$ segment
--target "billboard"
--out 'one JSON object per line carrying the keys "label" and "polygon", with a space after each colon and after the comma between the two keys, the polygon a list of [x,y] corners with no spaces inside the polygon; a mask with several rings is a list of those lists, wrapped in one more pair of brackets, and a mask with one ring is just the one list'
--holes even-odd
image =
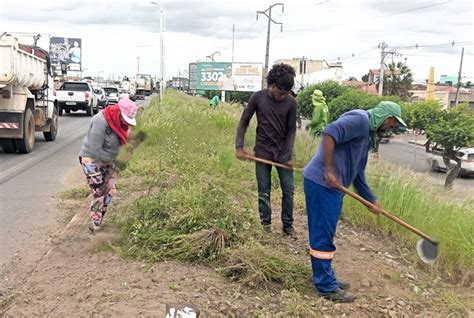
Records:
{"label": "billboard", "polygon": [[213,90],[236,91],[249,91],[254,92],[261,89],[263,68],[262,63],[240,63],[218,62],[198,62],[196,68],[196,89],[201,90]]}
{"label": "billboard", "polygon": [[52,37],[50,39],[50,47],[49,52],[52,64],[61,65],[61,68],[67,67],[67,70],[74,71],[81,71],[82,55],[82,40],[78,38]]}

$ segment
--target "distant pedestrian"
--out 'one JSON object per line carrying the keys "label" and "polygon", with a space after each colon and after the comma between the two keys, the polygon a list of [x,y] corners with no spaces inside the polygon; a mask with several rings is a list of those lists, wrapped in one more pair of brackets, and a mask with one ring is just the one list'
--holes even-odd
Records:
{"label": "distant pedestrian", "polygon": [[214,95],[214,96],[210,101],[210,106],[213,110],[214,109],[218,106],[220,99],[218,95]]}
{"label": "distant pedestrian", "polygon": [[[352,183],[359,194],[377,207],[381,207],[366,181],[365,170],[368,159],[368,151],[377,147],[379,137],[383,132],[399,126],[407,126],[401,118],[400,106],[392,102],[381,102],[374,108],[367,111],[360,109],[346,112],[324,129],[321,145],[316,154],[304,169],[304,188],[308,221],[309,241],[314,284],[320,295],[335,302],[351,302],[355,299],[354,295],[345,291],[351,286],[347,283],[337,279],[331,265],[336,249],[333,241],[343,202],[343,193],[335,188],[339,183],[348,188]],[[370,211],[379,214],[379,209]]]}
{"label": "distant pedestrian", "polygon": [[[236,157],[244,161],[248,152],[244,149],[244,137],[250,121],[255,113],[257,117],[256,140],[254,149],[256,157],[273,161],[291,166],[296,130],[296,117],[297,103],[290,93],[294,84],[295,70],[289,64],[275,64],[270,71],[267,78],[268,88],[258,91],[252,95],[247,106],[243,111],[237,131],[236,142]],[[258,202],[260,219],[265,231],[270,232],[272,219],[271,198],[271,177],[272,165],[256,162],[256,175],[258,191]],[[292,170],[276,167],[280,181],[283,196],[282,197],[281,217],[284,233],[291,236],[295,235],[293,224],[293,210],[294,178]]]}
{"label": "distant pedestrian", "polygon": [[329,117],[329,110],[322,92],[319,90],[315,89],[312,96],[312,101],[313,107],[312,118],[310,122],[307,126],[309,129],[310,133],[313,137],[320,136],[328,123]]}
{"label": "distant pedestrian", "polygon": [[118,104],[108,107],[96,115],[91,119],[90,126],[81,148],[79,156],[79,160],[86,178],[88,184],[92,192],[93,198],[90,208],[91,225],[90,226],[91,231],[100,229],[104,216],[111,201],[115,190],[115,167],[114,162],[118,155],[121,146],[127,142],[129,126],[136,126],[136,119],[137,107],[135,103],[128,99],[121,99]]}

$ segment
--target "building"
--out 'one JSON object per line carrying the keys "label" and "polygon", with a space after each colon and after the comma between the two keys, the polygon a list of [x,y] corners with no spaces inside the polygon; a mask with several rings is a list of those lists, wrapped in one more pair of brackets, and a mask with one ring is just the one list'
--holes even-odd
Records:
{"label": "building", "polygon": [[[378,83],[379,81],[380,73],[380,69],[370,69],[368,75],[368,82],[371,83]],[[384,69],[384,78],[392,75],[392,71],[388,69]],[[396,69],[395,71],[395,75],[400,75],[400,70]]]}
{"label": "building", "polygon": [[[435,85],[434,92],[434,99],[440,101],[444,109],[455,106],[456,94],[457,88],[452,86],[446,85]],[[468,102],[471,108],[474,109],[474,97],[473,90],[464,88],[460,88],[459,93],[459,103]],[[427,93],[426,89],[426,85],[420,84],[415,84],[414,89],[410,91],[413,94],[412,97],[415,100],[425,100]]]}
{"label": "building", "polygon": [[364,92],[371,95],[378,95],[378,91],[375,83],[366,82],[355,80],[345,80],[340,83],[344,86],[346,86],[351,87]]}
{"label": "building", "polygon": [[304,58],[294,58],[292,59],[284,59],[276,60],[275,64],[283,63],[291,65],[296,70],[296,82],[295,86],[299,88],[304,87],[327,80],[333,80],[341,83],[343,76],[342,62],[333,63],[329,63],[325,60],[316,60]]}

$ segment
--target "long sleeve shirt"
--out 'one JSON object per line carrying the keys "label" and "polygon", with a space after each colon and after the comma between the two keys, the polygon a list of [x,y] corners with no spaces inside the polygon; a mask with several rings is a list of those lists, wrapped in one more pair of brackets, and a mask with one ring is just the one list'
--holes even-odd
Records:
{"label": "long sleeve shirt", "polygon": [[[333,157],[333,164],[335,172],[343,186],[348,187],[353,184],[357,191],[362,197],[371,202],[377,201],[366,180],[365,171],[368,159],[369,145],[369,122],[368,113],[363,110],[354,110],[345,113],[337,120],[331,123],[324,129],[323,133],[331,136],[335,141],[335,147]],[[304,177],[322,186],[329,187],[326,182],[324,177],[326,168],[324,157],[324,150],[321,146],[316,154],[306,166],[304,170]]]}
{"label": "long sleeve shirt", "polygon": [[92,158],[96,162],[101,162],[101,163],[114,161],[118,155],[120,148],[120,143],[119,138],[108,124],[102,112],[100,112],[91,119],[90,126],[86,136],[85,137],[80,152],[79,156]]}
{"label": "long sleeve shirt", "polygon": [[281,163],[286,163],[291,160],[296,132],[296,115],[297,103],[295,99],[289,95],[280,102],[268,95],[267,89],[256,92],[252,95],[245,110],[243,111],[237,131],[235,148],[244,148],[244,136],[252,116],[256,113],[257,119],[256,138],[254,150],[257,157]]}

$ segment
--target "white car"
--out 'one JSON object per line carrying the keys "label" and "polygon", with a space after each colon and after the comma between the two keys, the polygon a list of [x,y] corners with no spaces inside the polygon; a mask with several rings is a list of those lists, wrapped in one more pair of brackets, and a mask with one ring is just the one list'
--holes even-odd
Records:
{"label": "white car", "polygon": [[109,105],[118,103],[119,99],[120,99],[119,94],[119,90],[115,87],[105,87],[103,88],[106,93]]}
{"label": "white car", "polygon": [[[457,153],[457,155],[461,160],[461,170],[459,175],[462,176],[474,175],[474,148],[460,148]],[[446,171],[447,169],[442,156],[442,152],[438,151],[428,153],[427,164],[431,169],[433,171]],[[451,159],[450,164],[455,166],[456,162]]]}

